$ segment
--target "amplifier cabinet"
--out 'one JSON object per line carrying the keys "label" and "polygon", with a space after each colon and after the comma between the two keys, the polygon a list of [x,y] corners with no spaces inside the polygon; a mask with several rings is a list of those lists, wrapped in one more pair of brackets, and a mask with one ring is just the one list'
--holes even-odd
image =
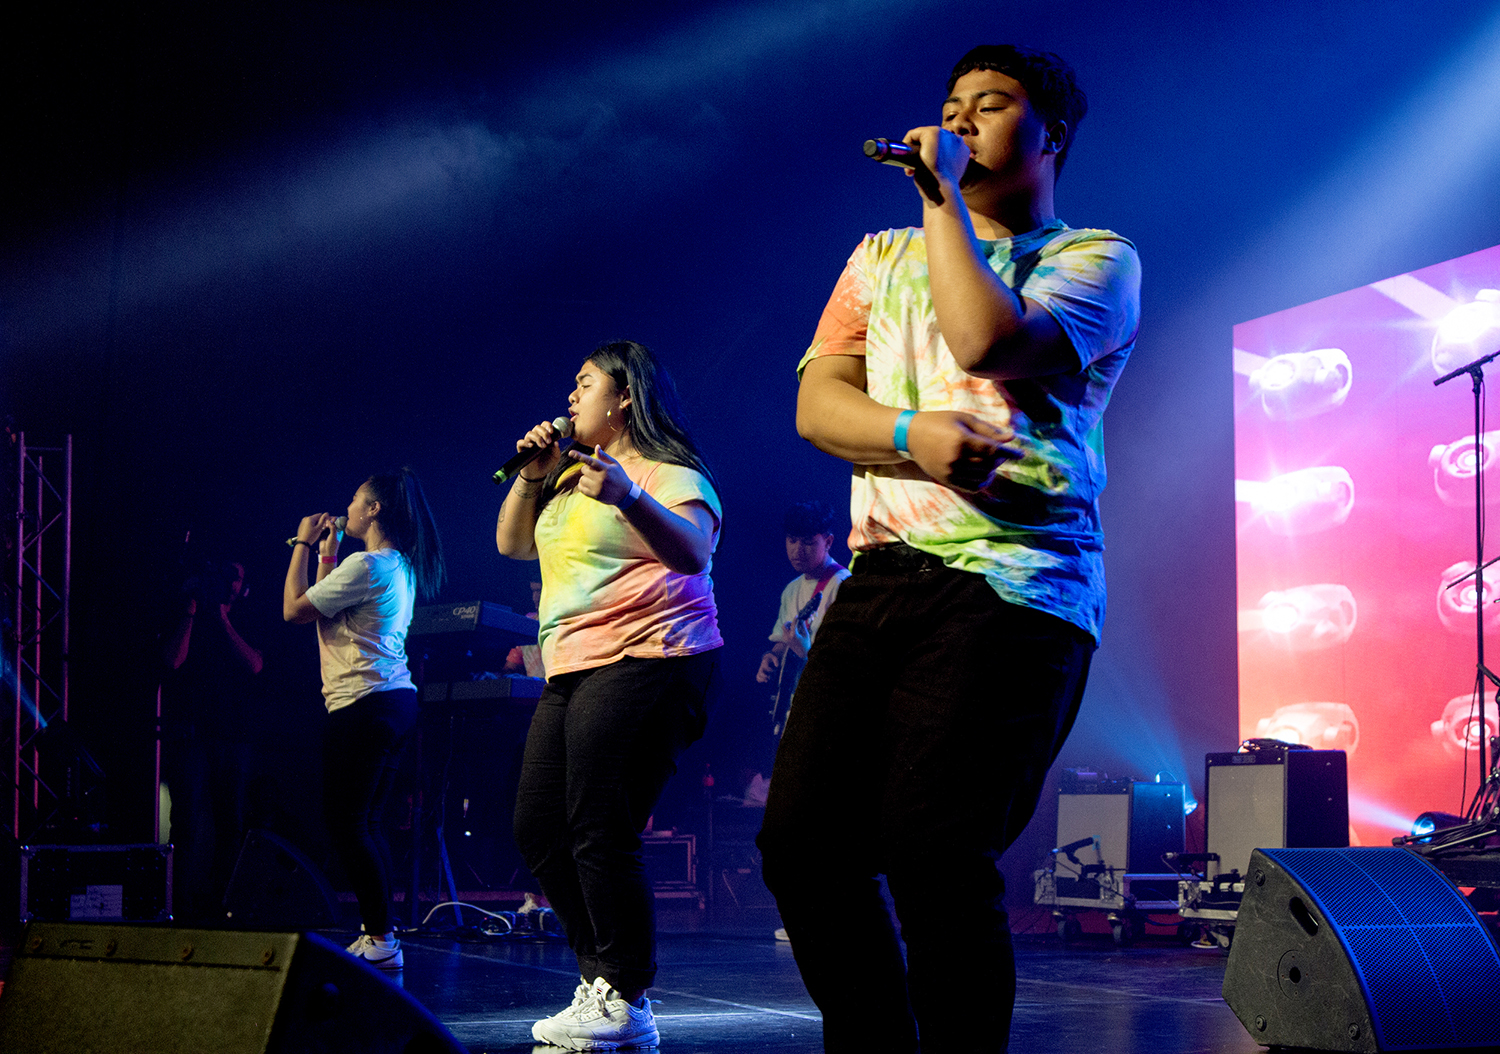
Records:
{"label": "amplifier cabinet", "polygon": [[1219,856],[1218,873],[1246,872],[1254,848],[1336,848],[1348,846],[1347,760],[1342,750],[1288,750],[1250,753],[1213,753],[1206,755],[1206,850]]}
{"label": "amplifier cabinet", "polygon": [[160,922],[172,919],[171,845],[139,844],[114,846],[22,846],[21,855],[20,915],[22,920]]}
{"label": "amplifier cabinet", "polygon": [[[1155,873],[1163,871],[1162,854],[1168,852],[1182,853],[1184,846],[1184,786],[1179,783],[1162,783],[1114,780],[1095,793],[1059,793],[1058,802],[1057,846],[1064,846],[1084,838],[1098,837],[1101,861],[1109,867],[1132,873]],[[1085,849],[1075,855],[1085,864],[1096,863],[1092,849]]]}
{"label": "amplifier cabinet", "polygon": [[696,836],[692,834],[681,834],[664,836],[652,834],[642,837],[642,854],[646,877],[657,891],[696,888]]}

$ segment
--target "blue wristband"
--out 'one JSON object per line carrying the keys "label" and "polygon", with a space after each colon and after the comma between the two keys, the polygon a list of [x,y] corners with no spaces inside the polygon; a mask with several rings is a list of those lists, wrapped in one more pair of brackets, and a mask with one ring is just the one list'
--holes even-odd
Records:
{"label": "blue wristband", "polygon": [[904,410],[898,416],[895,422],[893,437],[893,444],[897,453],[904,459],[911,460],[912,456],[908,448],[908,431],[911,420],[916,416],[916,411],[910,410]]}

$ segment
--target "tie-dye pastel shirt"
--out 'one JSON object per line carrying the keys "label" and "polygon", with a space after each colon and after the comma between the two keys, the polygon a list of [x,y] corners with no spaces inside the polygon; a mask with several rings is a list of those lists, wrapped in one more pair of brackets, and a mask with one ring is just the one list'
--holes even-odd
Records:
{"label": "tie-dye pastel shirt", "polygon": [[[618,509],[575,492],[577,469],[563,476],[558,494],[542,509],[534,531],[543,585],[539,608],[539,642],[547,677],[606,665],[626,657],[659,658],[691,655],[721,646],[710,568],[697,575],[679,575],[663,565]],[[714,521],[712,548],[716,548],[723,509],[713,487],[701,473],[683,466],[640,460],[625,460],[627,474],[667,510],[697,501],[710,508]]]}
{"label": "tie-dye pastel shirt", "polygon": [[1003,600],[1049,612],[1098,637],[1106,609],[1098,496],[1106,481],[1100,421],[1114,384],[1133,347],[1139,320],[1139,261],[1133,244],[1109,231],[1073,229],[1054,221],[1016,238],[980,242],[994,271],[1017,293],[1040,304],[1056,319],[1080,357],[1076,371],[1047,377],[1002,382],[969,375],[954,360],[939,331],[931,300],[923,231],[911,227],[867,236],[849,259],[798,370],[814,357],[855,354],[866,358],[867,393],[882,405],[911,410],[963,410],[1014,430],[1023,457],[1003,464],[993,483],[981,494],[964,494],[930,480],[913,462],[855,467],[852,484],[850,548],[857,551],[900,542],[941,557],[947,566],[984,575]]}

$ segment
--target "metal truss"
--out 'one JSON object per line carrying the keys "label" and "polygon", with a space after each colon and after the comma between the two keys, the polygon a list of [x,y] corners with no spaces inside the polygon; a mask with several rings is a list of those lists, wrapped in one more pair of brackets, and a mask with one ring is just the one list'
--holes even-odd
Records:
{"label": "metal truss", "polygon": [[28,447],[24,432],[10,432],[18,469],[14,478],[15,518],[4,539],[11,565],[7,578],[3,649],[0,664],[5,699],[11,712],[1,732],[9,765],[8,778],[0,778],[0,801],[10,798],[3,819],[23,845],[50,824],[76,793],[77,772],[65,746],[69,703],[69,674],[72,496],[72,436],[67,436],[62,447]]}

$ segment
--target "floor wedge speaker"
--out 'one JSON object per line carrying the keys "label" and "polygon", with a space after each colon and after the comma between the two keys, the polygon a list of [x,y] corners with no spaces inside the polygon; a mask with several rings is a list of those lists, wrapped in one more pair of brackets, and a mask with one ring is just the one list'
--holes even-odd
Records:
{"label": "floor wedge speaker", "polygon": [[1223,997],[1254,1040],[1263,1045],[1350,1052],[1500,1048],[1500,957],[1485,927],[1456,888],[1424,858],[1404,848],[1256,849],[1252,854],[1223,985]]}
{"label": "floor wedge speaker", "polygon": [[317,935],[111,924],[33,922],[23,933],[0,1004],[0,1050],[44,1054],[75,1054],[82,1051],[127,1051],[133,1054],[186,1054],[211,1050],[219,1054],[313,1054],[317,1052],[432,1054],[465,1054],[466,1049],[432,1015],[392,981]]}

